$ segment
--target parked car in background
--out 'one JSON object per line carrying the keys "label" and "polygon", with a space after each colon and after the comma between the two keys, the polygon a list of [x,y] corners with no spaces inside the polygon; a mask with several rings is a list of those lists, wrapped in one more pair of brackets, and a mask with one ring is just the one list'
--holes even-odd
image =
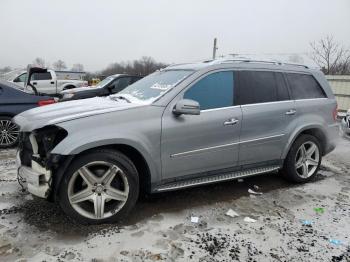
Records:
{"label": "parked car in background", "polygon": [[18,86],[10,82],[0,80],[0,149],[11,147],[15,146],[17,144],[19,135],[19,127],[14,123],[11,120],[14,116],[22,112],[35,107],[51,104],[55,102],[54,98],[47,96],[38,96],[20,89]]}
{"label": "parked car in background", "polygon": [[335,148],[335,139],[338,133],[336,100],[322,72],[302,65],[283,64],[279,62],[230,59],[221,59],[200,63],[175,65],[156,72],[127,87],[116,95],[59,103],[46,108],[33,109],[16,116],[15,121],[21,128],[21,142],[17,157],[19,181],[33,194],[43,198],[56,199],[67,214],[82,223],[102,223],[113,222],[126,216],[136,203],[140,190],[153,193],[180,189],[255,175],[280,171],[280,175],[294,183],[309,182],[317,173],[323,156]]}
{"label": "parked car in background", "polygon": [[60,101],[65,101],[81,99],[89,98],[99,96],[106,96],[120,92],[122,90],[129,85],[141,79],[143,77],[134,75],[122,74],[116,74],[106,78],[95,86],[89,87],[84,87],[67,90],[65,90],[60,93],[62,98],[61,97]]}
{"label": "parked car in background", "polygon": [[[83,80],[84,76],[85,76],[85,72],[61,71],[48,70],[45,72],[36,73],[31,76],[30,81],[36,88],[39,93],[46,94],[52,94],[50,95],[59,94],[63,90],[71,89],[80,87],[87,86],[87,81]],[[27,75],[27,71],[23,71],[18,75],[9,80],[9,81],[13,82],[23,88],[24,88],[26,80]]]}
{"label": "parked car in background", "polygon": [[341,123],[341,134],[346,137],[350,137],[350,109],[349,109],[346,114],[345,117],[342,118]]}

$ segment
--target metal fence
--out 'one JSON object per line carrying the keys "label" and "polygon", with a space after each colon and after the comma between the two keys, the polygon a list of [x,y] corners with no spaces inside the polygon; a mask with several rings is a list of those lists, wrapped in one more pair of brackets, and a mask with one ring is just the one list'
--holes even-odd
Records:
{"label": "metal fence", "polygon": [[341,113],[345,113],[349,108],[350,110],[350,76],[340,75],[327,75],[326,77],[332,89],[334,94],[336,97],[338,104],[338,111]]}

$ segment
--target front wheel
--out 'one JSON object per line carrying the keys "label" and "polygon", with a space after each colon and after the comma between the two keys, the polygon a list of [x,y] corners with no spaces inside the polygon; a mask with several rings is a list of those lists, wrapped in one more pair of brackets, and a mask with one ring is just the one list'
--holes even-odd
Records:
{"label": "front wheel", "polygon": [[97,150],[80,156],[70,165],[60,186],[59,201],[62,208],[68,216],[83,224],[93,224],[112,223],[124,218],[133,207],[138,199],[139,189],[139,181],[137,171],[133,163],[124,154],[111,150]]}
{"label": "front wheel", "polygon": [[0,149],[8,148],[13,147],[18,144],[19,134],[19,128],[16,124],[12,122],[10,117],[4,116],[0,116]]}
{"label": "front wheel", "polygon": [[287,179],[293,182],[301,183],[306,182],[312,179],[316,174],[319,168],[321,161],[322,157],[322,153],[320,144],[317,138],[313,136],[309,135],[301,135],[294,143],[291,148],[285,160],[284,165],[282,171],[283,176]]}

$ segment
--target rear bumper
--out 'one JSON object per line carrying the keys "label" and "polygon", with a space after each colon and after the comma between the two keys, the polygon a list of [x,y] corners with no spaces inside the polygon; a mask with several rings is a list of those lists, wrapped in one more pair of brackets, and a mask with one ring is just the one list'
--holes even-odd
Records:
{"label": "rear bumper", "polygon": [[50,170],[48,170],[41,166],[36,162],[32,160],[32,167],[22,165],[19,157],[19,153],[17,153],[16,161],[17,167],[17,171],[18,180],[22,187],[28,190],[28,192],[36,196],[43,198],[48,198],[50,194],[51,188],[51,177],[52,175]]}

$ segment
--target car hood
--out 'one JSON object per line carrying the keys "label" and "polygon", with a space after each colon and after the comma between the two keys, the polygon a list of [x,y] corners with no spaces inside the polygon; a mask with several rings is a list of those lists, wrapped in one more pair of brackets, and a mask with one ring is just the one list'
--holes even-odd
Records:
{"label": "car hood", "polygon": [[136,103],[129,103],[123,100],[113,100],[109,97],[96,97],[94,98],[63,102],[45,106],[35,108],[24,112],[14,117],[13,121],[20,126],[22,132],[27,132],[49,125],[53,125],[62,122],[68,121],[79,118],[85,117],[117,111],[144,106]]}
{"label": "car hood", "polygon": [[102,87],[98,87],[88,86],[89,87],[84,87],[69,89],[61,91],[61,94],[73,94],[78,92],[85,91],[100,90],[101,88]]}

